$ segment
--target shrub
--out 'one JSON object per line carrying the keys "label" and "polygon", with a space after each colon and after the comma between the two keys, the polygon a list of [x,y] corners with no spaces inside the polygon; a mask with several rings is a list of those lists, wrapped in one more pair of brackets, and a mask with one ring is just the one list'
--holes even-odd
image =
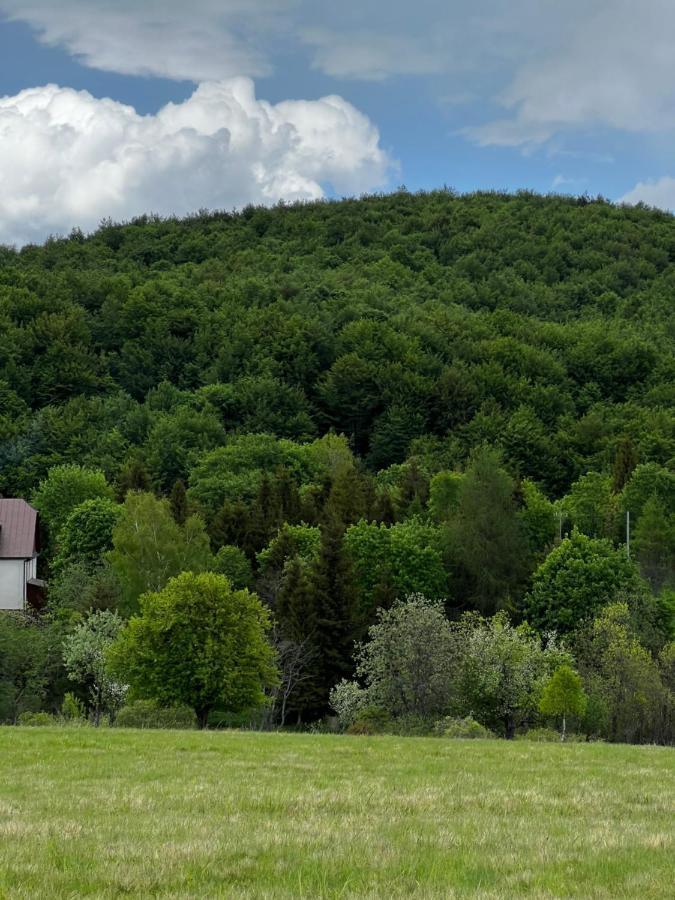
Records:
{"label": "shrub", "polygon": [[42,711],[35,712],[25,711],[18,716],[18,724],[22,726],[30,726],[34,727],[51,726],[57,724],[55,717],[49,713]]}
{"label": "shrub", "polygon": [[347,734],[358,735],[370,735],[383,733],[391,723],[391,719],[386,711],[378,707],[370,706],[363,709],[358,716],[347,729]]}
{"label": "shrub", "polygon": [[120,710],[116,718],[115,726],[128,728],[183,729],[192,729],[197,725],[195,712],[186,706],[161,707],[153,700],[138,700],[127,705]]}
{"label": "shrub", "polygon": [[470,716],[464,717],[446,717],[438,721],[434,727],[434,733],[439,736],[448,738],[459,739],[490,739],[495,737],[494,733]]}
{"label": "shrub", "polygon": [[64,697],[61,709],[61,717],[68,722],[82,721],[86,719],[86,709],[84,703],[71,692],[67,692]]}
{"label": "shrub", "polygon": [[387,732],[401,736],[430,736],[434,734],[434,721],[426,717],[411,715],[397,717],[391,724],[391,727],[387,728]]}
{"label": "shrub", "polygon": [[257,731],[265,729],[267,722],[266,718],[269,707],[265,705],[235,712],[230,712],[222,710],[214,710],[209,714],[208,721],[208,728],[223,729],[252,730]]}
{"label": "shrub", "polygon": [[367,691],[359,686],[356,682],[343,679],[331,691],[329,697],[330,706],[336,712],[339,724],[343,728],[347,728],[356,720],[367,705],[368,697]]}

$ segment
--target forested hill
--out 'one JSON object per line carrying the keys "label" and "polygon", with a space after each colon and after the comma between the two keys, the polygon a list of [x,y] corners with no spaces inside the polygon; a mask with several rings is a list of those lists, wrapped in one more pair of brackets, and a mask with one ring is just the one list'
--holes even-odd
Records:
{"label": "forested hill", "polygon": [[[415,196],[404,192],[355,200],[197,216],[183,221],[143,218],[121,226],[105,224],[89,238],[79,233],[18,251],[0,248],[0,492],[28,496],[52,464],[73,461],[101,467],[113,481],[139,452],[157,487],[168,491],[177,477],[188,479],[191,458],[241,432],[263,432],[305,442],[331,429],[348,436],[356,453],[376,472],[414,455],[426,471],[462,467],[472,448],[488,442],[498,448],[511,474],[536,480],[552,496],[561,496],[584,471],[611,469],[619,442],[629,434],[639,461],[671,465],[675,454],[675,218],[644,208],[619,208],[601,200],[484,193],[461,196],[443,191]],[[183,448],[166,469],[152,445],[158,416],[183,414],[175,429]],[[172,432],[165,421],[162,441]]]}
{"label": "forested hill", "polygon": [[[235,714],[251,716],[265,695],[267,724],[308,723],[336,711],[343,727],[371,728],[420,720],[433,730],[448,713],[505,736],[550,720],[542,710],[544,678],[572,679],[578,698],[576,725],[587,736],[616,740],[672,742],[675,717],[675,218],[661,213],[581,198],[398,193],[388,196],[162,221],[147,219],[0,254],[0,494],[27,498],[38,510],[44,535],[39,567],[48,584],[43,615],[0,615],[0,721],[15,721],[26,712],[116,714],[119,691],[103,702],[78,661],[90,643],[110,645],[121,684],[130,684],[135,698],[190,704],[201,724]],[[203,683],[202,656],[234,639],[220,617],[229,605],[256,618],[260,641],[247,638],[256,682],[232,693],[228,674],[205,699],[188,686]],[[144,651],[153,621],[176,647],[176,657]],[[272,622],[277,688],[263,630]],[[388,685],[383,672],[406,672],[423,693],[405,687],[407,675]],[[181,660],[151,672],[133,660]],[[200,673],[178,685],[190,660]],[[625,545],[627,512],[631,522],[630,559]],[[69,697],[64,667],[79,693]]]}

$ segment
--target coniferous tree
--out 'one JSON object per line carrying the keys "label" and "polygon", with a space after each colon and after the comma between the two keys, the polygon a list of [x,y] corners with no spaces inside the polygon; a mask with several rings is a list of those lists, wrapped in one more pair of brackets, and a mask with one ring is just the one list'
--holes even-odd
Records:
{"label": "coniferous tree", "polygon": [[249,511],[245,503],[238,501],[225,500],[211,521],[208,530],[211,541],[211,545],[214,551],[225,545],[236,545],[244,549],[248,527]]}
{"label": "coniferous tree", "polygon": [[173,517],[178,524],[183,525],[188,515],[188,506],[186,488],[184,481],[182,479],[178,479],[173,486],[170,497],[170,504]]}
{"label": "coniferous tree", "polygon": [[351,524],[366,516],[368,512],[370,493],[367,487],[368,478],[352,466],[344,466],[339,468],[333,478],[330,490],[323,512],[324,520],[328,521],[334,519],[346,525]]}
{"label": "coniferous tree", "polygon": [[[399,592],[396,586],[392,571],[390,567],[386,566],[377,583],[374,588],[372,596],[372,605],[373,609],[390,609],[399,598]],[[369,622],[361,624],[363,629],[373,623]]]}
{"label": "coniferous tree", "polygon": [[281,513],[278,500],[269,477],[264,473],[255,500],[251,508],[247,524],[246,537],[242,548],[252,558],[266,546],[275,531],[282,523]]}
{"label": "coniferous tree", "polygon": [[513,498],[515,482],[500,466],[499,457],[494,451],[484,448],[475,454],[460,487],[457,510],[449,527],[450,557],[456,564],[453,595],[488,615],[511,605],[521,590],[527,573],[529,552],[528,541]]}
{"label": "coniferous tree", "polygon": [[378,493],[374,504],[373,513],[373,519],[382,524],[389,526],[394,524],[397,520],[396,511],[390,492],[385,489]]}
{"label": "coniferous tree", "polygon": [[316,633],[318,617],[317,613],[316,594],[306,568],[298,557],[294,556],[285,566],[276,604],[276,617],[282,632],[289,639],[300,642],[308,638],[314,640]]}
{"label": "coniferous tree", "polygon": [[343,548],[344,526],[339,519],[331,518],[322,527],[322,537],[319,558],[313,568],[313,586],[317,611],[316,643],[321,663],[321,668],[318,683],[320,702],[325,710],[330,689],[342,679],[352,674],[354,643],[357,631],[356,621],[357,598],[349,560]]}
{"label": "coniferous tree", "polygon": [[277,597],[275,615],[278,626],[278,650],[281,658],[282,682],[284,673],[284,662],[292,660],[295,670],[295,683],[287,686],[283,707],[283,718],[290,714],[295,716],[298,722],[309,719],[320,711],[323,700],[321,689],[322,662],[317,643],[317,624],[318,620],[315,591],[306,566],[299,558],[295,556],[286,564]]}
{"label": "coniferous tree", "polygon": [[134,456],[131,460],[122,470],[117,480],[117,491],[118,499],[123,501],[129,491],[150,492],[152,489],[151,479],[146,466],[138,457]]}
{"label": "coniferous tree", "polygon": [[419,467],[417,461],[413,457],[405,468],[405,473],[400,488],[401,511],[408,515],[419,515],[425,510],[429,495],[429,481]]}
{"label": "coniferous tree", "polygon": [[281,466],[274,474],[273,487],[280,520],[292,524],[297,524],[302,520],[300,496],[297,485],[288,469]]}
{"label": "coniferous tree", "polygon": [[633,535],[633,542],[641,573],[649,582],[654,592],[657,593],[665,586],[675,582],[675,512],[669,516],[655,494],[645,503]]}

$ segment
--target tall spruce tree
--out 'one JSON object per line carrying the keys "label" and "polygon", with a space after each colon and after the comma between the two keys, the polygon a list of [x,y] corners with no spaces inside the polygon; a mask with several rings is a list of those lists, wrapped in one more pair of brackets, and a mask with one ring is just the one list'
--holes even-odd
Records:
{"label": "tall spruce tree", "polygon": [[273,490],[281,521],[291,524],[296,524],[300,522],[302,517],[301,510],[301,501],[297,485],[288,469],[280,466],[274,473],[273,484]]}
{"label": "tall spruce tree", "polygon": [[369,502],[371,498],[367,476],[354,467],[345,465],[339,468],[332,479],[330,491],[324,507],[323,514],[325,521],[336,520],[344,525],[352,524],[367,516],[369,512]]}
{"label": "tall spruce tree", "polygon": [[322,525],[322,537],[319,558],[313,568],[313,586],[317,611],[316,642],[320,660],[320,670],[317,687],[322,712],[327,709],[329,690],[343,678],[351,676],[354,666],[353,660],[354,642],[357,635],[356,611],[357,599],[350,563],[343,547],[344,525],[339,519],[332,517]]}
{"label": "tall spruce tree", "polygon": [[279,635],[279,647],[287,652],[295,647],[294,660],[296,666],[300,665],[301,671],[296,673],[295,685],[289,690],[285,703],[285,712],[296,716],[299,722],[308,719],[321,712],[324,700],[322,685],[322,659],[317,642],[318,614],[316,593],[306,565],[295,555],[286,565],[276,602],[276,618]]}
{"label": "tall spruce tree", "polygon": [[173,486],[170,497],[170,504],[173,517],[179,525],[183,525],[188,516],[188,503],[185,482],[181,479],[177,479]]}
{"label": "tall spruce tree", "polygon": [[460,487],[458,506],[448,531],[450,542],[450,559],[455,563],[454,596],[472,606],[484,614],[492,614],[501,608],[509,608],[520,595],[528,571],[529,551],[527,536],[519,517],[514,497],[515,481],[501,468],[498,453],[483,447],[474,456]]}
{"label": "tall spruce tree", "polygon": [[258,552],[264,548],[277,528],[282,524],[281,512],[277,496],[270,478],[264,473],[256,497],[250,512],[245,542],[243,548],[251,558]]}

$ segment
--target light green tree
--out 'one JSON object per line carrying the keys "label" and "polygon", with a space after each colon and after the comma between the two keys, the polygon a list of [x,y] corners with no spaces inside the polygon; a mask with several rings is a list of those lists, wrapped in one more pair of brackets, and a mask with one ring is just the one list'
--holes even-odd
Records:
{"label": "light green tree", "polygon": [[598,472],[589,472],[574,483],[562,503],[564,511],[575,527],[586,535],[593,538],[610,537],[614,534],[617,512],[615,496],[612,491],[612,481],[610,477]]}
{"label": "light green tree", "polygon": [[574,529],[571,535],[552,551],[534,573],[531,591],[525,599],[525,615],[531,624],[543,631],[568,632],[575,629],[584,619],[592,617],[599,608],[615,600],[621,593],[641,595],[645,587],[634,564],[627,557],[624,549],[614,547],[609,540],[591,538]]}
{"label": "light green tree", "polygon": [[133,611],[141,594],[150,591],[159,591],[166,585],[169,579],[184,571],[203,572],[213,567],[213,559],[203,521],[197,516],[190,516],[182,527],[174,521],[168,500],[159,500],[152,494],[129,492],[126,497],[121,518],[113,532],[113,549],[106,555],[121,584],[126,608]]}
{"label": "light green tree", "polygon": [[241,549],[233,545],[225,545],[219,549],[215,556],[213,570],[228,577],[232,585],[236,589],[250,588],[253,583],[253,575],[251,563]]}
{"label": "light green tree", "polygon": [[443,562],[441,547],[441,533],[438,526],[427,524],[415,518],[389,527],[363,520],[348,528],[345,537],[345,548],[352,564],[356,583],[359,591],[360,613],[364,621],[371,621],[381,586],[388,580],[395,595],[401,598],[418,593],[430,598],[437,599],[447,595],[448,581]]}
{"label": "light green tree", "polygon": [[54,570],[58,572],[68,565],[76,562],[95,563],[99,562],[105,552],[111,548],[113,531],[122,514],[122,506],[107,498],[102,497],[84,501],[72,510],[58,534],[57,543],[57,555],[54,561]]}
{"label": "light green tree", "polygon": [[545,685],[539,705],[540,712],[546,716],[561,717],[561,741],[565,742],[567,718],[571,716],[583,716],[587,705],[587,698],[583,688],[581,679],[571,666],[565,664],[558,667]]}
{"label": "light green tree", "polygon": [[118,638],[109,655],[111,670],[130,685],[134,696],[154,700],[167,705],[183,703],[194,709],[200,727],[206,727],[209,714],[215,708],[233,712],[260,706],[265,702],[265,689],[274,685],[277,680],[273,649],[267,639],[270,623],[269,615],[256,595],[245,590],[234,591],[227,577],[213,573],[196,574],[185,572],[167,583],[163,590],[144,594],[140,600],[140,615],[132,617]]}
{"label": "light green tree", "polygon": [[71,512],[84,501],[97,498],[113,499],[113,489],[107,482],[103,472],[72,464],[52,467],[33,495],[32,501],[48,531],[51,543],[55,540]]}
{"label": "light green tree", "polygon": [[631,623],[631,611],[626,603],[614,603],[602,609],[592,623],[580,632],[575,641],[575,655],[585,682],[594,686],[594,692],[606,708],[606,715],[601,734],[610,740],[631,743],[657,740],[664,743],[673,742],[675,723],[672,717],[673,693],[664,682],[657,662],[636,636]]}

